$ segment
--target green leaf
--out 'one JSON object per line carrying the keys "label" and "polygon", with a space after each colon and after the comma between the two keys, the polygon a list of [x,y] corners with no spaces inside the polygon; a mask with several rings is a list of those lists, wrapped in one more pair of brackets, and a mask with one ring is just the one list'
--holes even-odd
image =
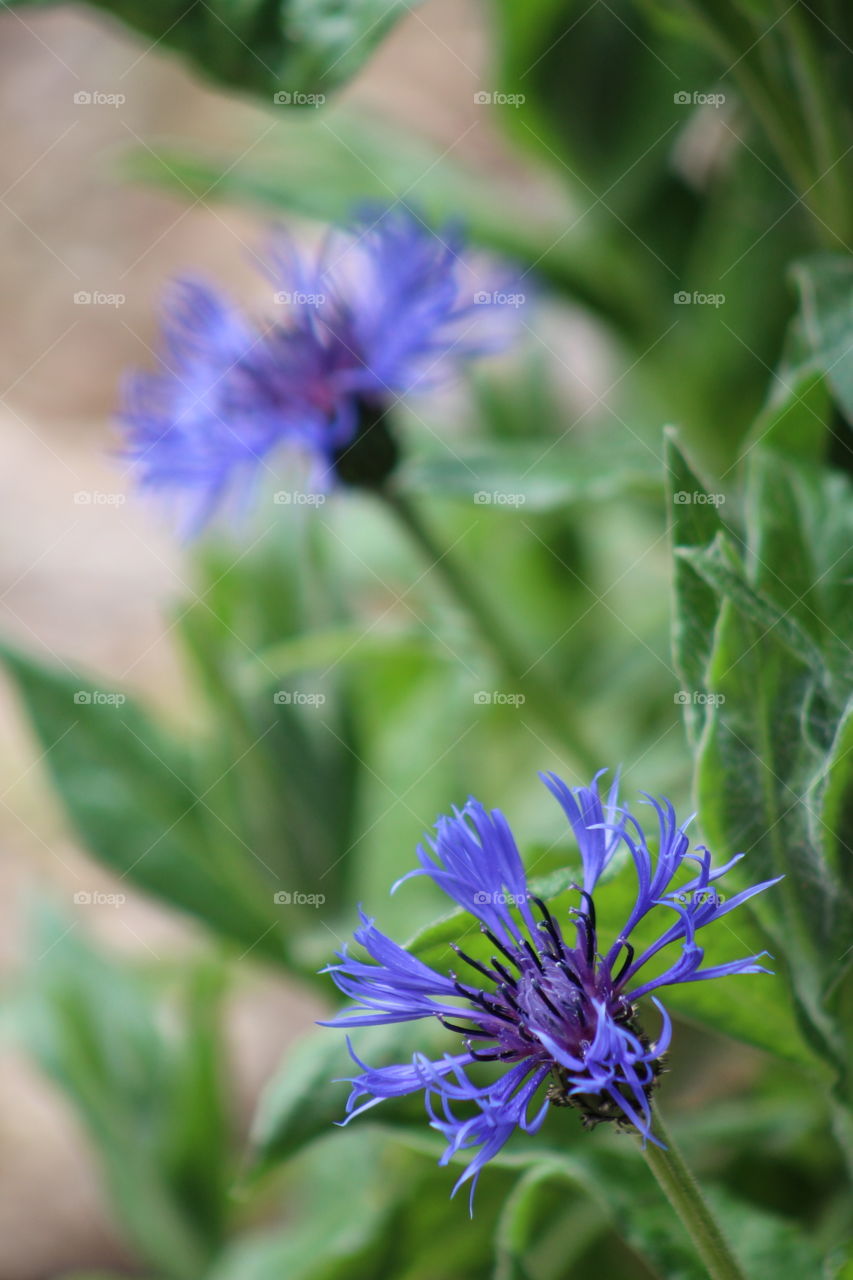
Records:
{"label": "green leaf", "polygon": [[[133,699],[120,691],[99,689],[92,681],[38,663],[5,647],[0,656],[15,681],[44,752],[44,759],[70,819],[85,847],[104,863],[148,891],[199,917],[223,934],[254,946],[274,918],[267,893],[246,873],[222,831],[213,831],[201,796],[205,790],[189,752],[149,718]],[[274,956],[281,952],[273,941],[260,946]]]}
{"label": "green leaf", "polygon": [[301,1157],[289,1171],[289,1224],[282,1229],[254,1233],[235,1242],[214,1265],[207,1280],[341,1280],[356,1276],[376,1276],[388,1273],[383,1265],[394,1238],[387,1225],[396,1204],[415,1186],[408,1170],[400,1169],[399,1154],[373,1130],[365,1126],[359,1130],[333,1133]]}
{"label": "green leaf", "polygon": [[[853,569],[853,488],[848,477],[832,470],[808,466],[763,450],[755,450],[749,458],[746,487],[747,510],[750,514],[746,560],[752,585],[812,636],[822,655],[814,671],[825,665],[833,702],[840,708],[846,700],[853,678],[853,654],[847,639],[853,620],[853,595],[848,587]],[[812,652],[809,661],[818,661]]]}
{"label": "green leaf", "polygon": [[605,432],[599,432],[568,443],[551,440],[494,443],[480,453],[445,453],[440,457],[415,460],[403,467],[397,483],[406,491],[430,496],[460,499],[479,507],[513,513],[561,510],[571,503],[602,501],[631,494],[658,494],[660,485],[654,454],[638,445],[635,450],[627,450],[621,442],[618,450]]}
{"label": "green leaf", "polygon": [[[785,876],[773,893],[755,900],[754,909],[773,940],[778,963],[787,962],[803,1030],[816,1050],[839,1071],[844,1063],[838,1028],[826,1002],[828,989],[838,976],[838,958],[847,951],[853,916],[845,838],[834,824],[845,813],[849,788],[847,710],[850,681],[850,652],[842,637],[848,633],[851,606],[849,581],[853,559],[849,481],[836,473],[796,465],[774,452],[764,454],[756,449],[751,456],[747,488],[747,544],[742,562],[724,540],[690,552],[690,561],[720,595],[723,602],[706,679],[718,696],[708,708],[697,765],[697,795],[703,828],[712,846],[730,852],[745,850],[751,880]],[[827,828],[823,828],[823,797],[830,777],[838,790],[831,789]]]}
{"label": "green leaf", "polygon": [[[508,1280],[537,1273],[529,1263],[534,1256],[524,1231],[537,1208],[536,1188],[541,1198],[550,1180],[560,1179],[582,1187],[593,1199],[592,1214],[597,1206],[607,1211],[625,1241],[660,1275],[670,1280],[704,1280],[706,1275],[685,1232],[648,1170],[643,1166],[637,1145],[623,1141],[592,1141],[588,1136],[568,1154],[540,1148],[534,1141],[525,1148],[520,1140],[509,1144],[492,1164],[519,1167],[527,1170],[507,1204],[509,1220],[502,1223],[499,1247],[504,1246],[502,1265],[494,1280]],[[745,1273],[756,1280],[773,1280],[786,1268],[786,1256],[796,1260],[796,1274],[815,1276],[821,1274],[821,1260],[814,1245],[799,1228],[757,1206],[737,1199],[718,1185],[702,1185],[728,1233]],[[526,1262],[529,1270],[509,1270],[507,1256]],[[565,1194],[562,1199],[562,1212],[570,1214],[577,1205]],[[586,1216],[590,1216],[589,1200],[585,1200]],[[505,1249],[510,1231],[511,1249]]]}
{"label": "green leaf", "polygon": [[821,995],[835,981],[853,919],[849,857],[844,834],[850,792],[848,702],[852,669],[847,637],[852,619],[849,582],[853,564],[853,515],[849,480],[838,473],[794,463],[774,451],[755,449],[750,456],[746,487],[748,537],[743,561],[721,535],[709,546],[681,552],[724,601],[706,678],[718,697],[707,710],[696,779],[704,832],[720,848],[748,850],[756,879],[785,874],[778,896],[785,925],[772,901],[756,901],[755,909],[791,960],[793,978],[819,1046],[826,1055],[834,1035]]}
{"label": "green leaf", "polygon": [[222,1048],[218,1033],[219,979],[212,971],[196,970],[179,995],[179,1020],[168,1035],[161,1027],[159,1012],[144,984],[129,971],[102,957],[82,941],[74,923],[44,907],[38,912],[31,964],[19,1021],[25,1042],[41,1066],[69,1096],[91,1136],[103,1168],[104,1184],[119,1220],[142,1257],[164,1275],[181,1280],[198,1280],[219,1244],[224,1223],[228,1169],[227,1132],[220,1068]]}
{"label": "green leaf", "polygon": [[853,426],[853,265],[848,254],[823,253],[801,260],[792,270],[800,293],[803,333],[809,344],[816,365],[825,375],[839,405],[845,414],[849,424]]}
{"label": "green leaf", "polygon": [[[346,1084],[332,1084],[357,1074],[359,1068],[348,1053],[345,1030],[338,1028],[323,1028],[306,1036],[287,1054],[262,1094],[252,1126],[253,1172],[259,1174],[291,1158],[304,1147],[329,1132],[344,1119],[348,1092]],[[435,1039],[435,1033],[427,1022],[352,1029],[348,1033],[356,1054],[374,1066],[409,1061],[416,1050],[427,1051]],[[383,1103],[381,1121],[392,1124],[401,1117],[423,1119],[423,1105],[419,1102],[389,1100]]]}
{"label": "green leaf", "polygon": [[[822,849],[827,865],[832,868],[849,895],[853,895],[853,840],[850,833],[853,829],[853,698],[851,698],[838,724],[834,740],[826,756],[823,767],[812,783],[809,795],[809,814],[811,822],[811,836],[815,846]],[[853,958],[852,952],[847,958],[848,962]]]}
{"label": "green leaf", "polygon": [[826,380],[822,373],[797,369],[786,370],[784,366],[774,383],[772,392],[768,402],[745,440],[743,453],[747,455],[757,446],[778,451],[805,463],[815,465],[821,462],[825,453],[830,406],[830,398]]}
{"label": "green leaf", "polygon": [[44,762],[71,824],[86,850],[129,882],[203,921],[218,933],[268,958],[281,959],[282,947],[271,890],[250,866],[248,853],[223,823],[217,821],[205,796],[211,785],[188,750],[157,723],[127,694],[99,686],[68,671],[46,666],[5,646],[0,657],[17,688],[42,749]]}
{"label": "green leaf", "polygon": [[[347,887],[352,861],[346,854],[355,844],[356,804],[362,754],[351,696],[351,670],[339,659],[357,637],[341,599],[334,567],[323,562],[316,546],[316,530],[298,529],[297,514],[280,507],[281,518],[258,535],[238,557],[228,545],[204,544],[198,554],[194,603],[182,611],[177,625],[204,693],[208,771],[216,783],[204,796],[223,830],[234,832],[245,856],[265,883],[270,904],[275,890],[292,894],[286,914],[277,912],[291,961],[297,956],[300,936],[318,922],[318,907],[298,905],[297,895],[309,895],[327,917],[352,897]],[[310,654],[311,639],[325,637],[325,650]],[[367,644],[362,656],[379,653]]]}
{"label": "green leaf", "polygon": [[[527,1178],[541,1189],[550,1176],[581,1184],[598,1206],[606,1206],[623,1238],[650,1264],[655,1273],[671,1280],[704,1280],[707,1273],[697,1258],[691,1242],[654,1179],[643,1164],[636,1144],[623,1141],[592,1142],[587,1134],[570,1154],[538,1149],[534,1143],[524,1152],[519,1141],[505,1149],[512,1154],[498,1156],[494,1163],[511,1163],[529,1170]],[[821,1259],[813,1242],[795,1224],[735,1197],[719,1185],[703,1181],[703,1188],[729,1237],[746,1274],[754,1280],[774,1280],[781,1273],[787,1274],[786,1257],[796,1261],[791,1273],[812,1276],[821,1275]],[[535,1201],[526,1206],[522,1199],[522,1208],[535,1208]]]}
{"label": "green leaf", "polygon": [[812,1236],[805,1233],[802,1227],[779,1214],[735,1196],[719,1186],[713,1185],[708,1188],[708,1197],[713,1211],[722,1223],[746,1274],[756,1280],[775,1280],[782,1274],[817,1277],[823,1274],[823,1260]]}
{"label": "green leaf", "polygon": [[680,696],[689,738],[695,742],[701,729],[702,709],[693,695],[706,692],[705,681],[719,609],[718,595],[691,563],[684,551],[708,545],[722,529],[720,514],[720,494],[711,495],[696,475],[679,447],[675,433],[670,430],[665,433],[665,468],[668,496],[672,513],[671,537],[674,554],[673,571],[673,612],[672,635],[673,659],[681,684]]}
{"label": "green leaf", "polygon": [[[496,1262],[492,1280],[522,1280],[533,1272],[525,1264],[525,1257],[537,1243],[540,1250],[554,1251],[542,1237],[549,1228],[552,1235],[558,1230],[561,1237],[559,1247],[564,1267],[576,1263],[590,1243],[608,1223],[610,1212],[606,1196],[594,1187],[592,1197],[582,1193],[591,1191],[588,1170],[580,1163],[573,1169],[571,1157],[551,1158],[543,1154],[543,1159],[522,1174],[506,1201],[499,1220],[495,1241]],[[561,1189],[557,1215],[546,1193],[549,1183],[567,1183],[575,1194],[569,1199]]]}
{"label": "green leaf", "polygon": [[380,661],[389,654],[442,656],[442,649],[421,631],[398,628],[386,631],[375,628],[366,634],[364,626],[353,623],[319,631],[310,631],[274,645],[259,654],[255,662],[247,663],[252,679],[267,686],[273,682],[308,671],[321,670],[367,658]]}
{"label": "green leaf", "polygon": [[[170,0],[89,0],[93,6],[120,20],[143,36],[148,47],[153,43],[177,52],[189,60],[197,71],[227,86],[264,95],[272,106],[276,92],[288,96],[277,99],[279,110],[309,110],[318,105],[316,95],[340,86],[354,73],[411,5],[400,0],[286,0],[273,6],[258,0],[212,0],[189,5],[177,14]],[[18,7],[46,7],[50,0],[18,0]]]}
{"label": "green leaf", "polygon": [[824,664],[820,648],[791,616],[791,606],[786,610],[749,584],[733,543],[725,534],[720,533],[708,548],[691,547],[677,548],[677,555],[686,561],[721,597],[731,600],[737,607],[742,615],[755,625],[759,636],[773,634],[775,639],[784,645],[790,654],[812,670],[818,678],[822,675]]}

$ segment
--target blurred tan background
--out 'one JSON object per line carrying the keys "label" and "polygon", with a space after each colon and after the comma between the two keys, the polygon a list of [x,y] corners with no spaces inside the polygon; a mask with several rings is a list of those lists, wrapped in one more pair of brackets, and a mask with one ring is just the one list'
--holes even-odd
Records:
{"label": "blurred tan background", "polygon": [[[173,709],[182,703],[180,676],[168,628],[168,608],[186,592],[179,548],[162,523],[129,495],[111,422],[123,370],[152,360],[157,304],[166,278],[187,267],[210,272],[245,298],[260,287],[246,251],[262,231],[262,221],[232,208],[176,200],[159,192],[116,184],[112,168],[121,149],[171,136],[213,143],[222,155],[267,132],[276,115],[201,85],[174,59],[81,8],[0,13],[0,102],[6,127],[0,161],[0,274],[0,381],[4,463],[0,477],[0,631],[26,648],[97,671]],[[85,1139],[65,1102],[10,1045],[3,1047],[0,1068],[0,1280],[40,1280],[73,1267],[130,1263],[105,1211]],[[24,948],[26,901],[34,894],[53,893],[83,929],[126,955],[160,957],[197,944],[197,934],[181,920],[133,894],[122,908],[72,905],[75,891],[115,888],[74,846],[49,795],[33,743],[8,688],[3,684],[0,783],[1,957],[9,991]],[[346,92],[346,97],[384,113],[480,168],[513,174],[513,164],[472,99],[488,63],[479,6],[458,0],[432,0],[403,23]],[[240,1115],[245,1122],[259,1087],[288,1043],[317,1012],[260,971],[231,1001],[230,1032]],[[122,106],[74,103],[80,92],[125,95]],[[74,302],[79,292],[124,295],[122,305]],[[96,495],[88,504],[74,500],[80,492]]]}

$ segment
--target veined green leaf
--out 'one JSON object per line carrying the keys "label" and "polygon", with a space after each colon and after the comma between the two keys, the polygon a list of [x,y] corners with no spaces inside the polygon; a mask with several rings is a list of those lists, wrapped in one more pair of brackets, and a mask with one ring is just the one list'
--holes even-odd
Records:
{"label": "veined green leaf", "polygon": [[229,1175],[228,1137],[220,1072],[222,1049],[218,1034],[219,978],[211,971],[197,970],[181,993],[182,1017],[171,1034],[165,1032],[150,993],[133,972],[101,956],[83,941],[73,921],[42,906],[37,916],[31,963],[19,1019],[24,1041],[43,1069],[66,1092],[86,1126],[103,1169],[105,1188],[120,1222],[142,1258],[173,1280],[198,1280],[221,1242]]}
{"label": "veined green leaf", "polygon": [[705,681],[713,640],[713,632],[719,612],[719,599],[714,589],[689,561],[686,551],[709,545],[723,528],[719,512],[723,495],[711,495],[696,475],[679,447],[675,433],[670,429],[665,436],[665,468],[668,498],[671,505],[671,539],[674,553],[673,570],[673,613],[672,632],[673,660],[682,683],[682,705],[688,734],[694,743],[698,738],[703,718],[702,705],[696,702],[693,694],[706,693]]}
{"label": "veined green leaf", "polygon": [[824,373],[849,424],[853,426],[853,349],[850,344],[853,333],[853,265],[848,254],[823,253],[802,260],[793,267],[793,274],[800,292],[803,329],[817,365]]}
{"label": "veined green leaf", "polygon": [[243,947],[257,948],[257,955],[280,960],[283,953],[271,888],[253,869],[245,850],[205,803],[209,786],[190,750],[157,724],[132,697],[121,691],[101,689],[91,680],[48,666],[4,646],[0,656],[21,697],[43,752],[43,759],[74,831],[88,852],[131,883],[195,917]]}

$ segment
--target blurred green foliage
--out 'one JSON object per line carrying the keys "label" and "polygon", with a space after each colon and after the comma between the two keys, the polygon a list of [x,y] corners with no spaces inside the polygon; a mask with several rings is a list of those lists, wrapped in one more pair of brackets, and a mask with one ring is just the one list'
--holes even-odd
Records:
{"label": "blurred green foliage", "polygon": [[[548,655],[604,766],[626,763],[626,791],[663,790],[683,807],[693,790],[701,829],[719,861],[744,848],[743,884],[784,872],[782,885],[714,934],[711,962],[769,947],[777,974],[678,988],[667,1000],[679,1020],[668,1089],[678,1131],[750,1277],[849,1277],[853,945],[851,655],[853,344],[850,171],[849,12],[831,1],[786,7],[769,0],[644,0],[636,6],[499,0],[488,11],[493,33],[492,85],[516,100],[493,109],[529,178],[555,194],[539,209],[520,185],[481,175],[401,128],[346,106],[292,114],[241,161],[174,141],[125,155],[121,173],[192,199],[218,199],[330,223],[364,200],[408,200],[434,225],[461,217],[475,245],[513,258],[544,308],[512,362],[475,377],[455,401],[399,414],[407,456],[398,483],[467,562],[522,644]],[[119,707],[92,700],[102,682],[3,647],[0,655],[29,715],[53,784],[80,844],[121,878],[207,926],[211,955],[178,975],[146,972],[97,954],[62,916],[43,909],[12,1020],[40,1065],[71,1097],[99,1154],[117,1218],[151,1280],[562,1280],[594,1274],[686,1280],[701,1276],[686,1237],[625,1136],[583,1133],[574,1115],[555,1114],[535,1140],[518,1134],[482,1177],[474,1220],[449,1196],[453,1170],[435,1168],[443,1146],[414,1100],[387,1103],[338,1132],[350,1062],[337,1032],[307,1034],[267,1086],[247,1146],[230,1124],[219,1019],[223,983],[251,961],[328,992],[317,971],[352,927],[358,901],[432,963],[447,968],[452,940],[476,952],[478,938],[424,880],[386,898],[434,816],[473,793],[530,833],[524,856],[543,896],[562,911],[577,855],[534,777],[538,768],[566,769],[558,743],[543,741],[521,707],[477,702],[501,677],[458,607],[367,497],[341,496],[316,513],[277,507],[265,496],[248,528],[208,539],[194,556],[192,594],[173,618],[193,693],[191,714],[173,722],[126,691]],[[99,6],[244,93],[324,94],[351,75],[406,7],[398,3],[174,4],[127,1]],[[609,385],[573,402],[557,388],[564,349],[548,327],[568,307],[607,355]],[[432,1045],[419,1024],[355,1033],[356,1050],[378,1066]],[[628,872],[602,887],[601,928],[617,930],[633,887]],[[512,507],[472,504],[477,489],[520,495]]]}

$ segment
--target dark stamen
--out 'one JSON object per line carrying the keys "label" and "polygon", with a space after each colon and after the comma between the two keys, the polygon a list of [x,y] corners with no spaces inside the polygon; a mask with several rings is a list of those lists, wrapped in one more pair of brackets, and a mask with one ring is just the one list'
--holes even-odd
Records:
{"label": "dark stamen", "polygon": [[558,960],[558,966],[574,985],[580,989],[582,989],[581,981],[571,968],[565,959]]}
{"label": "dark stamen", "polygon": [[632,945],[624,940],[621,940],[626,952],[625,958],[620,968],[618,973],[612,980],[614,986],[618,985],[624,976],[632,961],[635,953]]}
{"label": "dark stamen", "polygon": [[484,965],[469,956],[456,944],[451,944],[451,947],[462,960],[490,981],[494,983],[494,973],[489,971]]}
{"label": "dark stamen", "polygon": [[594,903],[590,894],[580,889],[581,895],[585,902],[590,927],[594,936],[596,930],[596,913]]}
{"label": "dark stamen", "polygon": [[503,944],[498,939],[485,925],[481,925],[481,931],[504,956],[521,971],[521,967],[515,955]]}
{"label": "dark stamen", "polygon": [[494,957],[492,957],[491,962],[495,970],[504,980],[508,986],[515,988],[516,984],[516,979],[510,974],[509,970]]}
{"label": "dark stamen", "polygon": [[454,982],[455,988],[460,995],[482,1007],[488,1014],[511,1024],[515,1022],[514,1018],[499,1009],[488,1000],[483,993],[464,987],[460,982]]}
{"label": "dark stamen", "polygon": [[560,958],[561,952],[556,949],[553,939],[544,922],[539,922],[539,929],[542,935],[539,941],[542,945],[539,946],[540,953],[555,961]]}
{"label": "dark stamen", "polygon": [[534,981],[532,985],[537,994],[540,998],[556,1017],[560,1018],[563,1016],[561,1012],[550,999],[539,982]]}
{"label": "dark stamen", "polygon": [[544,973],[544,966],[538,954],[527,939],[524,939],[522,944],[527,953],[534,962],[540,971]]}
{"label": "dark stamen", "polygon": [[577,918],[576,923],[582,921],[584,929],[586,945],[586,957],[587,963],[592,966],[595,954],[596,928],[596,915],[594,903],[591,895],[576,884],[569,886],[581,894],[586,910],[584,911],[579,908],[570,908],[570,914]]}
{"label": "dark stamen", "polygon": [[490,1061],[505,1060],[515,1055],[515,1051],[511,1050],[491,1053],[478,1053],[472,1047],[468,1046],[468,1051],[474,1060],[483,1062]]}
{"label": "dark stamen", "polygon": [[586,959],[588,965],[592,965],[595,952],[595,939],[594,926],[590,916],[579,908],[572,908],[570,912],[574,915],[576,925],[582,925],[584,934]]}
{"label": "dark stamen", "polygon": [[452,1022],[443,1015],[438,1015],[438,1019],[445,1028],[466,1036],[487,1039],[495,1039],[493,1034],[476,1028],[472,1029],[464,1027]]}
{"label": "dark stamen", "polygon": [[503,997],[509,1005],[519,1013],[523,1012],[522,1011],[514,993],[512,993],[503,983],[500,988],[500,991]]}
{"label": "dark stamen", "polygon": [[540,898],[533,896],[532,900],[539,909],[543,916],[542,927],[547,931],[554,943],[557,952],[560,953],[563,947],[563,941],[560,935],[555,921],[545,903]]}

